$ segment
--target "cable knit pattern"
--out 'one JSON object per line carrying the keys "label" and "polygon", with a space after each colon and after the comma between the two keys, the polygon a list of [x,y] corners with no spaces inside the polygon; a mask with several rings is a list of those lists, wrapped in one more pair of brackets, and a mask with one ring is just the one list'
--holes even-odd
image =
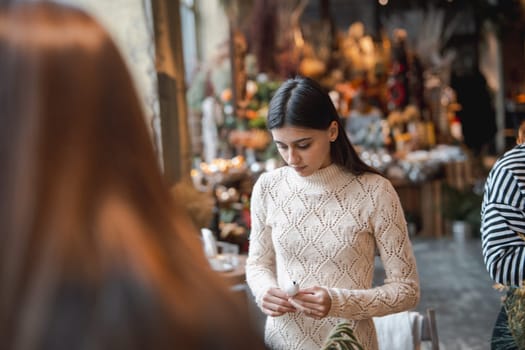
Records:
{"label": "cable knit pattern", "polygon": [[[328,316],[320,320],[314,320],[299,312],[266,318],[265,341],[273,350],[320,349],[332,328],[342,321],[350,321],[358,339],[366,350],[377,350],[377,341],[372,318],[413,308],[419,302],[419,284],[415,260],[402,208],[397,193],[388,180],[376,174],[353,175],[333,164],[307,177],[301,177],[292,169],[286,166],[261,175],[254,187],[251,202],[252,227],[249,252],[246,268],[247,281],[259,306],[264,293],[271,287],[285,286],[288,281],[297,280],[302,288],[316,285],[326,287],[332,299],[332,306]],[[372,287],[376,246],[387,274],[383,286]]]}

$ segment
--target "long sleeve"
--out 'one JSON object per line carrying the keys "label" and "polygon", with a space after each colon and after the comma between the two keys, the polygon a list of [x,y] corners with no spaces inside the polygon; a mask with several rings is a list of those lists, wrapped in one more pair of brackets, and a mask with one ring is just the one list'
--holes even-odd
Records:
{"label": "long sleeve", "polygon": [[356,289],[328,288],[332,299],[332,308],[330,312],[330,316],[342,317],[354,319],[364,319],[398,312],[415,307],[419,301],[420,293],[416,264],[408,234],[404,213],[397,194],[389,181],[381,181],[373,191],[372,201],[373,205],[369,214],[375,236],[375,240],[386,274],[386,278],[383,285],[370,289]]}
{"label": "long sleeve", "polygon": [[267,209],[266,203],[268,199],[268,186],[264,184],[264,173],[254,186],[251,199],[251,222],[252,224],[250,236],[249,255],[246,264],[246,272],[247,282],[253,293],[257,304],[260,305],[261,299],[263,295],[269,288],[277,286],[275,266],[275,255],[272,242],[271,229],[266,223]]}
{"label": "long sleeve", "polygon": [[525,166],[523,152],[518,148],[511,151],[499,162],[495,165],[488,178],[486,183],[481,215],[482,248],[485,264],[492,279],[497,282],[506,285],[521,285],[525,277],[525,228]]}
{"label": "long sleeve", "polygon": [[[388,180],[376,174],[366,174],[355,176],[339,166],[333,164],[307,177],[301,177],[292,168],[283,167],[261,175],[254,187],[251,199],[252,229],[250,235],[250,246],[246,269],[248,283],[259,306],[264,293],[271,287],[283,286],[291,280],[297,281],[301,288],[319,286],[327,289],[332,299],[332,306],[328,316],[316,321],[301,312],[287,313],[278,317],[268,317],[265,330],[265,341],[270,348],[279,350],[300,349],[311,350],[320,348],[331,330],[342,321],[350,322],[358,339],[367,350],[378,349],[372,317],[409,309],[416,305],[419,299],[419,289],[417,272],[403,212],[396,192]],[[379,250],[387,275],[384,285],[373,288],[375,250]]]}

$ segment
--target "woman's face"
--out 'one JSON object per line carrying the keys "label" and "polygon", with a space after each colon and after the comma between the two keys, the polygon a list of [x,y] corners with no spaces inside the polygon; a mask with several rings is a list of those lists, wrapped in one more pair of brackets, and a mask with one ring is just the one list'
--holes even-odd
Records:
{"label": "woman's face", "polygon": [[286,163],[290,166],[301,176],[308,176],[314,173],[314,172],[331,164],[330,149],[330,143],[336,139],[338,134],[337,122],[334,121],[327,130],[320,130],[290,126],[286,126],[270,130],[280,154]]}

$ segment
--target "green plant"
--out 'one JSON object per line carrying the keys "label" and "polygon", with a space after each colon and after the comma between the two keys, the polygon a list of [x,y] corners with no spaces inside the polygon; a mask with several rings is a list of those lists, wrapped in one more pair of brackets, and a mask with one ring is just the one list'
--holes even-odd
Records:
{"label": "green plant", "polygon": [[325,342],[321,350],[364,350],[363,346],[358,342],[354,334],[353,330],[348,322],[344,322],[337,325],[331,332]]}
{"label": "green plant", "polygon": [[513,287],[509,289],[509,294],[506,298],[504,302],[508,317],[508,325],[514,339],[519,349],[525,349],[525,330],[524,326],[525,322],[525,287]]}
{"label": "green plant", "polygon": [[474,192],[472,188],[467,188],[463,190],[458,189],[445,184],[442,186],[443,200],[443,204],[442,211],[443,217],[451,221],[464,221],[476,227],[480,225],[480,216],[482,199],[482,195]]}
{"label": "green plant", "polygon": [[[514,342],[518,349],[525,349],[525,284],[523,281],[520,286],[511,286],[500,284],[495,284],[493,287],[501,292],[506,292],[506,296],[502,299],[507,315],[508,328],[510,331],[510,336],[505,332],[500,332],[501,336],[497,341],[503,344],[507,344]],[[525,241],[525,235],[521,233],[517,233],[520,238]]]}

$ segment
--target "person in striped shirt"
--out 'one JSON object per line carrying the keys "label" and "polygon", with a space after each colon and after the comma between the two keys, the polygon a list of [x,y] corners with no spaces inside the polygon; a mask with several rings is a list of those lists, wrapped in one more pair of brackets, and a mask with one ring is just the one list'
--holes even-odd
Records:
{"label": "person in striped shirt", "polygon": [[[482,249],[485,265],[492,279],[497,283],[507,286],[522,286],[525,274],[525,145],[521,130],[525,123],[522,123],[518,132],[517,145],[498,159],[492,168],[486,181],[481,213],[481,229]],[[495,324],[492,336],[491,349],[517,349],[508,327],[506,310],[502,307]]]}

